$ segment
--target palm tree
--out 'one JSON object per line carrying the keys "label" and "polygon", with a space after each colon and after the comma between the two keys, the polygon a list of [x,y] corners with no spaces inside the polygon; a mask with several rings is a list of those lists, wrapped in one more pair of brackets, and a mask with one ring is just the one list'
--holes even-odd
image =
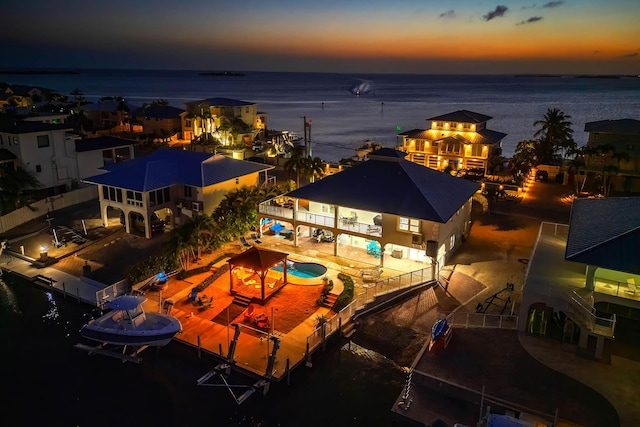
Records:
{"label": "palm tree", "polygon": [[83,92],[78,88],[76,88],[70,92],[70,95],[72,95],[76,104],[76,108],[78,108],[85,99]]}
{"label": "palm tree", "polygon": [[318,157],[312,158],[307,156],[305,167],[303,172],[304,172],[305,177],[309,179],[309,182],[313,183],[315,180],[315,178],[320,178],[324,176],[325,168],[324,163],[322,159]]}
{"label": "palm tree", "polygon": [[551,162],[559,151],[564,150],[565,155],[567,151],[575,148],[576,144],[572,137],[573,131],[571,128],[572,124],[570,115],[568,115],[556,108],[549,108],[544,116],[544,120],[539,120],[534,122],[534,126],[542,126],[534,133],[534,137],[540,137],[537,141],[536,150],[537,164],[543,164]]}
{"label": "palm tree", "polygon": [[304,171],[306,164],[306,159],[304,156],[304,147],[297,147],[293,149],[291,156],[285,163],[283,166],[284,170],[290,173],[295,170],[296,174],[296,184],[299,189],[300,185],[300,174]]}

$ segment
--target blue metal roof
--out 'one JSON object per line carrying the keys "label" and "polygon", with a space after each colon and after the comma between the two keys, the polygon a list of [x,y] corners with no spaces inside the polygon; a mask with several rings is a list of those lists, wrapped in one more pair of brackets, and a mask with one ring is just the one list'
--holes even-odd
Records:
{"label": "blue metal roof", "polygon": [[454,177],[447,173],[437,171],[403,159],[406,154],[389,148],[384,148],[372,152],[369,156],[370,160],[288,193],[292,197],[324,203],[442,223],[446,223],[469,199],[480,188],[477,183]]}
{"label": "blue metal roof", "polygon": [[622,271],[634,274],[640,274],[640,228],[640,197],[622,197],[620,198],[586,199],[575,199],[572,206],[569,231],[565,255],[565,259],[618,271]]}
{"label": "blue metal roof", "polygon": [[158,150],[147,156],[103,167],[107,173],[83,179],[84,182],[99,184],[141,192],[145,192],[178,184],[200,187],[205,187],[249,174],[273,169],[273,166],[229,158],[221,155],[188,151],[177,149],[166,148]]}

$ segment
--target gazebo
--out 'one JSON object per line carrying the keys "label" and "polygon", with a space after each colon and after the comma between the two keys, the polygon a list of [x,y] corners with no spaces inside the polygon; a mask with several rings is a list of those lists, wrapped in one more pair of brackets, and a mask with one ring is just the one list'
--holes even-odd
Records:
{"label": "gazebo", "polygon": [[265,299],[265,286],[267,276],[271,268],[281,262],[283,263],[283,284],[287,284],[287,258],[289,254],[253,246],[252,247],[228,260],[229,265],[230,283],[230,293],[234,294],[234,272],[237,267],[241,267],[254,272],[260,278],[261,296],[261,302],[264,303]]}

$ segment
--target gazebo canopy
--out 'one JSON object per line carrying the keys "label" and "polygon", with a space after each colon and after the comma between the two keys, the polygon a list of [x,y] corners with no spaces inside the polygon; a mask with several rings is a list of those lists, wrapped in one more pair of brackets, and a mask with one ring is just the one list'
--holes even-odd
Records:
{"label": "gazebo canopy", "polygon": [[280,252],[253,246],[245,251],[229,259],[228,262],[231,266],[239,266],[257,271],[263,272],[268,270],[279,262],[286,259],[288,255],[287,253]]}

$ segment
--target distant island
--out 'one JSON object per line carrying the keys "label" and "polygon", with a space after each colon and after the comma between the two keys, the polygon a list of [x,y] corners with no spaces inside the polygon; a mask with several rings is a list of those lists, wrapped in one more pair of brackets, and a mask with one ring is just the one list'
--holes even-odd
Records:
{"label": "distant island", "polygon": [[29,75],[70,75],[81,74],[77,71],[59,70],[0,70],[0,74]]}
{"label": "distant island", "polygon": [[243,73],[226,71],[222,71],[220,72],[205,72],[199,73],[199,75],[206,76],[244,76],[245,74]]}
{"label": "distant island", "polygon": [[570,75],[548,74],[518,74],[514,77],[534,77],[538,78],[542,77],[565,78],[586,78],[607,79],[619,79],[622,77],[618,75]]}
{"label": "distant island", "polygon": [[236,77],[240,77],[244,76],[244,73],[237,73],[233,71],[211,71],[204,73],[200,73],[201,76],[223,76]]}

